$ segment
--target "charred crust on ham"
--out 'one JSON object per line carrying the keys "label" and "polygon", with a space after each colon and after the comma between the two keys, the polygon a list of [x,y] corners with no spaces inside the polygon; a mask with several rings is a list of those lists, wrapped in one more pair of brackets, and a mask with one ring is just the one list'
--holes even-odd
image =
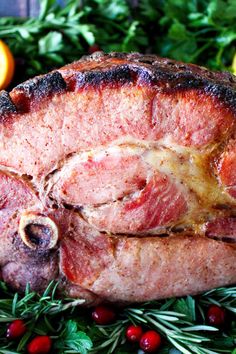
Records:
{"label": "charred crust on ham", "polygon": [[[198,88],[198,84],[208,83],[225,85],[235,90],[236,90],[236,77],[228,72],[213,72],[204,67],[197,66],[197,65],[174,61],[174,60],[159,57],[155,55],[135,53],[128,54],[126,53],[112,53],[108,54],[101,52],[96,52],[89,56],[85,56],[80,59],[78,63],[85,61],[94,61],[98,63],[98,68],[102,61],[109,70],[109,64],[115,66],[121,66],[124,60],[129,67],[130,68],[137,68],[141,74],[141,70],[145,70],[149,72],[154,80],[159,80],[163,79],[170,80],[175,79],[175,81],[179,79],[189,79],[190,88],[192,88],[193,82]],[[64,67],[65,69],[70,66],[70,64]],[[187,88],[188,83],[185,83],[185,87]]]}
{"label": "charred crust on ham", "polygon": [[[203,67],[200,67],[193,64],[187,64],[164,58],[160,58],[154,55],[144,55],[137,53],[114,53],[106,54],[101,52],[97,52],[89,56],[82,57],[77,63],[90,62],[95,62],[94,67],[88,71],[80,71],[75,73],[76,87],[79,88],[86,86],[90,86],[95,88],[105,84],[117,86],[133,82],[143,85],[157,86],[157,89],[163,92],[172,94],[176,91],[198,90],[204,94],[209,95],[235,113],[236,111],[236,78],[229,73],[223,72],[213,72]],[[66,72],[70,65],[64,67],[62,72]],[[73,65],[76,67],[76,61]]]}
{"label": "charred crust on ham", "polygon": [[49,96],[55,93],[59,93],[65,90],[66,88],[66,84],[61,75],[59,72],[55,71],[55,72],[50,73],[43,76],[34,78],[27,81],[17,86],[16,87],[15,89],[19,91],[24,92],[25,95],[30,98],[33,97],[37,99],[40,99],[46,96]]}
{"label": "charred crust on ham", "polygon": [[226,104],[235,114],[236,112],[236,93],[235,89],[234,91],[230,88],[222,85],[218,85],[211,84],[204,86],[204,92],[216,98],[217,98],[218,102],[222,102],[222,104]]}
{"label": "charred crust on ham", "polygon": [[[106,54],[102,52],[97,52],[89,56],[82,57],[79,61],[65,66],[57,71],[31,79],[17,86],[11,93],[11,99],[7,100],[4,93],[3,107],[1,112],[1,96],[0,99],[0,113],[5,112],[13,113],[17,111],[22,112],[28,112],[34,104],[40,103],[45,99],[49,98],[56,94],[60,94],[66,91],[72,91],[86,87],[90,87],[95,89],[107,85],[114,87],[134,83],[145,86],[153,86],[158,90],[167,93],[191,90],[197,90],[217,100],[224,107],[236,113],[236,78],[229,73],[215,72],[210,71],[206,68],[158,57],[154,55],[144,55],[137,53],[114,53]],[[82,68],[85,63],[91,63],[92,66],[85,70]]]}
{"label": "charred crust on ham", "polygon": [[98,70],[81,72],[77,73],[75,78],[76,82],[76,88],[81,88],[87,85],[94,86],[94,87],[99,86],[103,84],[107,84],[111,83],[120,84],[122,85],[129,82],[133,81],[131,71],[127,65],[120,65],[122,66],[112,68],[112,69],[101,71]]}
{"label": "charred crust on ham", "polygon": [[2,120],[7,116],[11,114],[13,114],[17,112],[17,111],[16,107],[12,101],[10,96],[8,92],[4,91],[0,91],[0,112],[1,120]]}
{"label": "charred crust on ham", "polygon": [[17,106],[19,111],[23,112],[27,112],[33,104],[41,103],[45,98],[49,98],[56,94],[59,94],[65,91],[67,87],[66,83],[62,77],[62,76],[58,71],[54,71],[54,72],[41,76],[31,79],[17,86],[12,92],[12,96],[14,97],[14,101]]}

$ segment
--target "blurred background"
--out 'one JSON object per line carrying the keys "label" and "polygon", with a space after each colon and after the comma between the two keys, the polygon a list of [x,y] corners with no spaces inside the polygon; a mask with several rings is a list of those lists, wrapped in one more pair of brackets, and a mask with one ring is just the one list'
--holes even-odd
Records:
{"label": "blurred background", "polygon": [[[13,16],[28,17],[32,16],[34,17],[38,15],[39,13],[40,4],[40,0],[0,0],[0,17],[7,16]],[[63,0],[57,0],[57,3],[62,4],[63,4]]]}
{"label": "blurred background", "polygon": [[20,16],[22,17],[35,16],[38,14],[39,8],[39,1],[37,0],[0,0],[0,16]]}
{"label": "blurred background", "polygon": [[[107,52],[114,51],[151,53],[181,61],[199,64],[214,70],[223,70],[236,72],[236,0],[93,0],[0,0],[0,39],[7,45],[14,57],[15,71],[13,85],[25,79],[64,65],[78,59],[83,55],[99,50]],[[0,74],[2,75],[1,68],[8,72],[3,63],[0,63]],[[9,57],[8,52],[5,59],[7,65]],[[0,45],[0,51],[6,47]],[[12,64],[8,67],[12,68]]]}

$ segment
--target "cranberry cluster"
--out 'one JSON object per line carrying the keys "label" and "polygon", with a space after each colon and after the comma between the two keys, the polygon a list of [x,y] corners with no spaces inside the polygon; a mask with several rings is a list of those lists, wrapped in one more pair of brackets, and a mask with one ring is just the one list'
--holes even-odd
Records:
{"label": "cranberry cluster", "polygon": [[160,334],[153,330],[149,330],[145,332],[143,332],[143,330],[141,326],[137,326],[131,325],[127,328],[126,332],[126,336],[127,340],[133,343],[135,342],[139,342],[139,345],[142,350],[147,353],[153,353],[157,351],[161,344],[161,339]]}
{"label": "cranberry cluster", "polygon": [[[50,352],[52,346],[52,342],[50,338],[51,337],[44,335],[46,336],[37,336],[35,337],[28,343],[27,348],[27,353],[30,354],[46,354]],[[11,323],[10,323],[7,329],[7,333],[6,335],[9,340],[16,340],[22,337],[25,333],[27,329],[26,325],[25,324],[22,320],[15,320]]]}
{"label": "cranberry cluster", "polygon": [[[146,353],[156,353],[161,345],[161,337],[159,333],[153,330],[144,331],[141,326],[130,325],[126,330],[126,338],[128,342],[135,343],[139,343],[139,347]],[[112,323],[116,319],[116,315],[115,310],[108,306],[101,305],[96,307],[92,313],[92,317],[96,324],[102,325],[106,325]],[[208,308],[207,315],[207,321],[210,325],[217,326],[222,326],[225,322],[225,310],[217,305],[213,305]]]}
{"label": "cranberry cluster", "polygon": [[[161,343],[161,339],[160,334],[153,330],[149,330],[144,332],[141,326],[130,325],[126,330],[126,337],[129,342],[133,343],[138,342],[141,349],[148,353],[154,353],[160,347]],[[92,313],[92,317],[95,322],[100,325],[106,325],[111,323],[115,320],[116,316],[115,312],[111,307],[101,305],[96,307]]]}
{"label": "cranberry cluster", "polygon": [[[129,325],[126,330],[126,339],[131,343],[139,343],[139,347],[146,353],[156,353],[161,345],[161,337],[159,333],[153,330],[144,331],[141,326]],[[47,354],[51,351],[52,345],[52,341],[50,337],[46,335],[42,336],[36,336],[28,343],[27,348],[27,354]],[[96,324],[101,325],[106,325],[111,323],[115,321],[116,317],[116,312],[111,307],[103,305],[98,305],[92,313],[92,317]],[[216,305],[212,305],[208,308],[207,315],[207,322],[211,325],[221,327],[225,322],[225,310],[220,307]],[[26,332],[27,328],[23,320],[15,320],[8,325],[6,336],[10,340],[16,340],[21,338]]]}

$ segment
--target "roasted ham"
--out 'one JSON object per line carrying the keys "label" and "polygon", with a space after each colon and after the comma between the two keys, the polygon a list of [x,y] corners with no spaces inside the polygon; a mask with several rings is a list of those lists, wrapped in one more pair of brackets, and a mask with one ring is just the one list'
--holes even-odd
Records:
{"label": "roasted ham", "polygon": [[21,84],[9,93],[2,91],[0,97],[1,136],[0,141],[0,223],[1,237],[0,262],[3,280],[16,289],[23,290],[28,281],[33,289],[42,291],[51,279],[60,280],[61,289],[70,296],[85,298],[88,304],[106,301],[125,303],[197,293],[215,287],[236,283],[236,78],[228,73],[211,72],[204,68],[150,55],[113,53],[107,54],[98,52],[65,67]]}

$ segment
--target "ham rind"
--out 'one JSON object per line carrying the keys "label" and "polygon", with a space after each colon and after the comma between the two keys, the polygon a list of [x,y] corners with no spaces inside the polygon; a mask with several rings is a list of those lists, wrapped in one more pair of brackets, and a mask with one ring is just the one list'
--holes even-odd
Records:
{"label": "ham rind", "polygon": [[34,78],[18,86],[10,92],[0,91],[0,269],[4,282],[22,292],[28,282],[34,290],[42,291],[52,279],[59,281],[64,294],[85,299],[87,305],[106,301],[124,303],[193,294],[212,288],[236,283],[236,143],[236,79],[232,74],[211,72],[198,66],[180,63],[150,55],[115,53],[97,53],[45,75]]}
{"label": "ham rind", "polygon": [[[66,67],[60,71],[35,79],[17,87],[11,92],[10,97],[15,104],[15,108],[19,113],[10,112],[11,118],[3,119],[0,137],[0,163],[22,173],[30,175],[35,179],[42,178],[49,173],[69,154],[101,146],[112,145],[117,145],[117,141],[126,141],[132,139],[153,144],[166,137],[170,137],[172,142],[184,146],[204,148],[210,144],[225,138],[232,128],[234,121],[232,109],[227,103],[230,98],[231,93],[230,89],[214,82],[195,73],[195,68],[190,66],[187,81],[185,72],[180,71],[175,73],[160,58],[160,68],[155,71],[155,64],[147,66],[141,63],[138,71],[135,57],[131,56],[120,62],[120,69],[115,67],[117,61],[111,57],[103,63],[98,59],[97,69],[79,71],[81,64],[73,64],[73,68]],[[226,99],[223,105],[221,97],[225,92]],[[14,152],[17,151],[17,159]]]}

